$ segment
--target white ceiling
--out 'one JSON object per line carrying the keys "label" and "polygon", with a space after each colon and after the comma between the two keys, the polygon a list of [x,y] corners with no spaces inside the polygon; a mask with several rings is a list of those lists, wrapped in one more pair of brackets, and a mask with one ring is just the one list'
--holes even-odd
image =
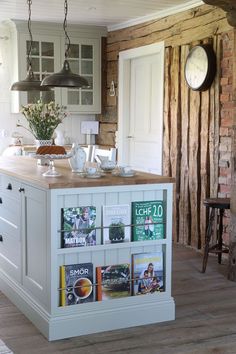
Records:
{"label": "white ceiling", "polygon": [[[190,8],[201,4],[203,1],[195,0],[110,0],[68,0],[68,13],[67,22],[77,24],[90,24],[102,26],[107,26],[109,30],[117,29],[149,20],[154,18],[158,18]],[[32,12],[31,21],[62,22],[64,17],[64,0],[32,0],[31,10]],[[27,0],[0,0],[0,21],[7,19],[16,19],[27,20],[28,16],[28,9]]]}

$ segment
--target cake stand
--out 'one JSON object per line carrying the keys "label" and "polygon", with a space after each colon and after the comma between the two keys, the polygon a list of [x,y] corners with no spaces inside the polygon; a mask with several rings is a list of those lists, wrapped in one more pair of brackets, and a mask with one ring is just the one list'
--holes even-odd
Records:
{"label": "cake stand", "polygon": [[73,154],[72,153],[69,153],[65,154],[44,154],[46,155],[36,154],[35,153],[34,158],[38,159],[42,159],[49,160],[49,167],[47,171],[42,174],[45,177],[57,177],[61,176],[61,173],[57,171],[54,165],[54,160],[68,159],[69,158],[73,156]]}

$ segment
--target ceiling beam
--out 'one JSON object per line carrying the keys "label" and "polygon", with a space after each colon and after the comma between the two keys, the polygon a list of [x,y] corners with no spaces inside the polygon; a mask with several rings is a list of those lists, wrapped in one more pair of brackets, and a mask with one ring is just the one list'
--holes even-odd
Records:
{"label": "ceiling beam", "polygon": [[214,6],[219,7],[225,11],[228,22],[232,27],[236,27],[236,1],[234,0],[203,0],[203,2],[209,5],[213,5]]}

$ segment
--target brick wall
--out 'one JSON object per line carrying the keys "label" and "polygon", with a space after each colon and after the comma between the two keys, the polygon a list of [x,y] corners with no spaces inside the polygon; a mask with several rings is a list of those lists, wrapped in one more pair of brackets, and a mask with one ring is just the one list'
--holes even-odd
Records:
{"label": "brick wall", "polygon": [[[221,79],[220,83],[221,87],[220,102],[221,106],[220,115],[220,135],[219,158],[219,182],[218,197],[225,198],[230,197],[231,181],[231,151],[233,116],[233,87],[232,89],[233,81],[233,69],[234,35],[232,31],[222,34],[222,49],[221,72]],[[229,211],[226,211],[224,221],[224,241],[228,244],[229,236],[229,219],[230,215]]]}

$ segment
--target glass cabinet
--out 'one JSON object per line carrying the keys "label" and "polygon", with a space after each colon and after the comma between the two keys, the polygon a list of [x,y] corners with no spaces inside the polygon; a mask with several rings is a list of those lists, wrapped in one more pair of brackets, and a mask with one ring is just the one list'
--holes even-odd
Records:
{"label": "glass cabinet", "polygon": [[[78,89],[55,88],[50,91],[12,92],[12,111],[18,114],[22,105],[35,102],[41,97],[45,103],[54,100],[59,104],[66,106],[69,112],[94,114],[101,112],[101,37],[106,35],[106,29],[102,27],[90,26],[83,26],[71,25],[69,34],[71,42],[68,59],[72,72],[80,75],[86,78],[89,83],[89,87]],[[32,66],[35,76],[41,80],[46,76],[61,70],[65,57],[65,40],[63,31],[61,25],[48,23],[32,22],[32,29],[33,39],[31,55],[32,62]],[[26,21],[10,20],[7,24],[10,28],[13,34],[12,38],[14,65],[13,64],[12,83],[21,80],[25,79],[27,71],[27,55],[30,44],[30,40]]]}

